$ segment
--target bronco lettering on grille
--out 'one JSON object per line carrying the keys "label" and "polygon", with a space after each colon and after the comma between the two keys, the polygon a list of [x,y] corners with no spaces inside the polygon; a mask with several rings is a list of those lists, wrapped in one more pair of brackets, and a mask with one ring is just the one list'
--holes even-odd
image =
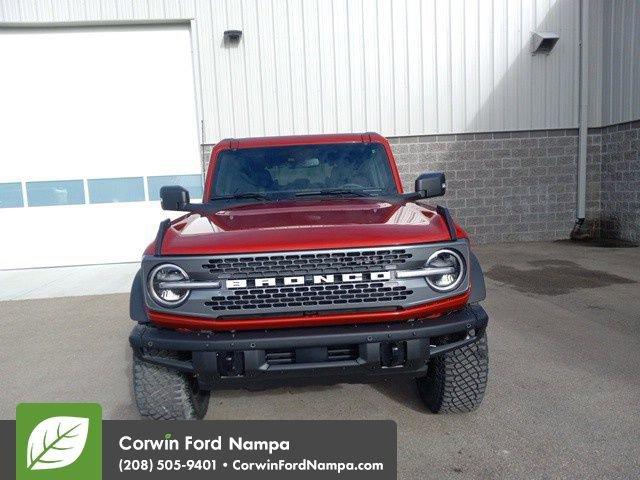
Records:
{"label": "bronco lettering on grille", "polygon": [[378,281],[391,280],[391,272],[385,271],[383,272],[351,273],[343,274],[328,274],[305,276],[272,277],[251,279],[234,279],[226,280],[226,289],[284,286],[293,286],[309,284],[327,284],[345,282]]}

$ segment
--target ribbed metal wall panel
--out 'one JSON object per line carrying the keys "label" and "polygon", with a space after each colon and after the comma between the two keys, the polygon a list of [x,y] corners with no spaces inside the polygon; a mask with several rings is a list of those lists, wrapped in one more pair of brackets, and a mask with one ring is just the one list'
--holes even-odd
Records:
{"label": "ribbed metal wall panel", "polygon": [[589,124],[590,127],[597,127],[601,126],[602,116],[602,91],[603,87],[602,80],[603,76],[602,73],[603,67],[602,63],[603,47],[603,18],[604,0],[589,0],[589,24],[588,47],[589,51],[588,60],[588,78],[589,100],[588,106]]}
{"label": "ribbed metal wall panel", "polygon": [[[0,0],[0,22],[118,21],[195,18],[194,53],[197,61],[205,142],[211,143],[228,136],[355,131],[377,131],[387,135],[404,135],[576,127],[578,120],[579,0],[164,0]],[[529,54],[531,30],[558,31],[561,40],[550,56]],[[223,45],[223,30],[243,29],[242,41],[236,46]],[[629,108],[622,105],[620,90],[606,107],[629,114]],[[615,76],[616,88],[627,89],[633,84]],[[617,20],[618,10],[606,5],[605,12]],[[629,9],[629,1],[616,3]],[[636,40],[640,31],[635,25]]]}
{"label": "ribbed metal wall panel", "polygon": [[640,0],[608,0],[603,3],[602,28],[602,92],[601,125],[607,125],[640,119]]}

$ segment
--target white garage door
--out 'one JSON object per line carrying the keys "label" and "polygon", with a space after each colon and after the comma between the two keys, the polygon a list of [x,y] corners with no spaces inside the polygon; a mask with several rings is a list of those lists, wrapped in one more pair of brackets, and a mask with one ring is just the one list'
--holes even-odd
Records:
{"label": "white garage door", "polygon": [[136,261],[155,235],[159,221],[169,216],[159,208],[158,191],[162,184],[184,184],[196,199],[202,194],[190,35],[188,26],[164,26],[25,29],[2,29],[0,35],[0,269]]}

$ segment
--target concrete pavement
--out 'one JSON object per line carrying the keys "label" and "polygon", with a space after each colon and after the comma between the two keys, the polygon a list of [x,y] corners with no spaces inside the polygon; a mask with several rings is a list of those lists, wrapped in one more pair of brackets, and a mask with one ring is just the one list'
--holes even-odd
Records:
{"label": "concrete pavement", "polygon": [[[260,392],[228,391],[213,393],[208,419],[394,419],[398,425],[399,479],[452,478],[634,478],[640,477],[640,374],[640,248],[604,249],[556,242],[491,245],[475,248],[487,275],[487,309],[489,313],[490,376],[486,399],[477,413],[441,416],[427,414],[420,404],[412,382],[274,389]],[[0,302],[3,326],[0,338],[0,418],[13,418],[18,401],[96,401],[103,405],[105,418],[138,418],[132,402],[130,382],[131,361],[126,339],[132,324],[128,317],[128,294]]]}

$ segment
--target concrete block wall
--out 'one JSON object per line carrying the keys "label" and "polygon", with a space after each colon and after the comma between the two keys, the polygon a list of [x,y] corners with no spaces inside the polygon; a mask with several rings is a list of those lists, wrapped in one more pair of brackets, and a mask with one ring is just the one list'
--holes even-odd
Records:
{"label": "concrete block wall", "polygon": [[[415,178],[422,172],[433,170],[445,172],[447,179],[447,195],[432,202],[448,206],[455,217],[478,243],[567,239],[575,221],[578,133],[576,129],[419,136],[390,138],[405,190],[412,191]],[[636,122],[628,127],[618,126],[590,130],[588,140],[587,197],[587,227],[593,235],[638,240],[639,159],[638,148],[640,125]],[[202,151],[206,169],[212,146],[206,144]]]}
{"label": "concrete block wall", "polygon": [[604,237],[620,239],[636,243],[640,242],[640,120],[602,128],[600,133],[601,137],[601,215],[602,233]]}
{"label": "concrete block wall", "polygon": [[[443,198],[433,200],[450,208],[454,216],[477,243],[544,240],[567,238],[575,220],[576,188],[576,163],[578,143],[577,130],[543,130],[435,136],[405,137],[391,139],[405,189],[409,191],[413,190],[413,182],[419,173],[430,170],[444,171],[447,179],[447,194]],[[591,177],[589,190],[591,195],[589,207],[594,213],[599,207],[598,179]],[[588,228],[598,229],[598,222],[592,222]],[[592,161],[597,162],[598,156],[592,156]]]}

